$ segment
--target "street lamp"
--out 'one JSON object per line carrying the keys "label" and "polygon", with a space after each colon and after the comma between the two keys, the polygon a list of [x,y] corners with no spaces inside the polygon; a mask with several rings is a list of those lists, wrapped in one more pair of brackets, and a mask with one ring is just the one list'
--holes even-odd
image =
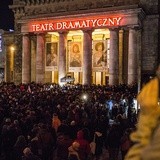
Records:
{"label": "street lamp", "polygon": [[15,50],[15,47],[13,46],[11,46],[10,49],[13,54]]}

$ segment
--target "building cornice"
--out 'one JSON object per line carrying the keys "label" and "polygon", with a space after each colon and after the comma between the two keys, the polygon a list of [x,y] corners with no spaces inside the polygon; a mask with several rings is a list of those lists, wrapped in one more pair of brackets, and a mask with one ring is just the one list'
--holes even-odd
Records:
{"label": "building cornice", "polygon": [[88,12],[82,12],[84,13],[78,12],[74,12],[73,14],[73,12],[69,14],[58,14],[50,15],[52,14],[43,15],[42,17],[40,16],[36,16],[28,17],[24,19],[21,19],[16,22],[20,23],[27,23],[31,21],[36,21],[38,18],[39,22],[41,20],[60,19],[72,18],[83,17],[90,16],[105,15],[105,14],[108,15],[115,15],[119,14],[124,16],[127,15],[125,16],[132,15],[136,15],[140,17],[141,17],[141,19],[145,17],[145,15],[142,9],[140,8],[134,8],[130,9],[122,8],[122,6],[119,10],[115,9],[109,10],[105,10],[105,9],[98,12],[95,12],[95,10],[92,10],[92,13],[91,10]]}
{"label": "building cornice", "polygon": [[9,6],[13,11],[15,15],[15,19],[28,19],[36,17],[40,18],[40,17],[57,15],[75,14],[85,12],[87,13],[93,11],[98,12],[106,10],[116,10],[118,9],[131,7],[131,8],[136,6],[139,4],[139,0],[130,0],[116,1],[116,2],[108,0],[40,0],[15,0],[13,3],[13,5]]}

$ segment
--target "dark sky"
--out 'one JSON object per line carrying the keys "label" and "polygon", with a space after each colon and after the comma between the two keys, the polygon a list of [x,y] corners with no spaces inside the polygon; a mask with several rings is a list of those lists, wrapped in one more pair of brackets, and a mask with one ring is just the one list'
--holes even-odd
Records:
{"label": "dark sky", "polygon": [[0,29],[6,30],[13,29],[14,29],[14,15],[12,11],[12,10],[9,9],[8,5],[9,5],[13,4],[13,0],[0,0]]}

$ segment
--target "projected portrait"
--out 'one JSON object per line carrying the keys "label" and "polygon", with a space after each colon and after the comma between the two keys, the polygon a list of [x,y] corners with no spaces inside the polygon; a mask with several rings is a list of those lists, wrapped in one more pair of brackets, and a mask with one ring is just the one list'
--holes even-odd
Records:
{"label": "projected portrait", "polygon": [[103,67],[107,66],[107,51],[105,47],[104,41],[99,41],[94,43],[93,56],[93,67]]}
{"label": "projected portrait", "polygon": [[73,43],[71,44],[70,57],[70,64],[69,62],[70,67],[81,67],[82,65],[82,60],[81,47],[80,43],[76,42],[78,43]]}
{"label": "projected portrait", "polygon": [[58,50],[57,52],[58,44],[57,42],[53,42],[51,43],[46,43],[46,66],[57,66],[58,64],[58,52],[57,54]]}

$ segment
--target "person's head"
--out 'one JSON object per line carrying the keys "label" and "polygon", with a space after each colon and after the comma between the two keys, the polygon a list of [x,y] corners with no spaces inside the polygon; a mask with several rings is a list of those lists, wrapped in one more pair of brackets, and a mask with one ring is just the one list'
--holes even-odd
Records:
{"label": "person's head", "polygon": [[79,45],[78,44],[74,44],[73,47],[73,53],[77,53],[80,52],[79,47]]}
{"label": "person's head", "polygon": [[56,52],[56,46],[57,48],[56,43],[51,43],[51,54],[57,53]]}
{"label": "person's head", "polygon": [[104,49],[104,43],[102,42],[98,42],[95,46],[96,51],[103,51]]}
{"label": "person's head", "polygon": [[10,118],[6,118],[5,122],[6,124],[10,124],[11,123],[11,119]]}
{"label": "person's head", "polygon": [[23,153],[26,157],[27,156],[31,154],[31,152],[30,148],[26,147],[23,151]]}
{"label": "person's head", "polygon": [[16,139],[21,142],[26,142],[26,140],[24,136],[22,135],[21,135]]}
{"label": "person's head", "polygon": [[75,121],[71,121],[70,125],[73,126],[77,125],[76,124],[76,122]]}
{"label": "person's head", "polygon": [[77,139],[83,139],[84,137],[84,132],[81,130],[80,129],[77,133]]}
{"label": "person's head", "polygon": [[78,150],[80,146],[80,144],[79,143],[75,141],[75,142],[72,143],[72,146],[74,150],[78,151]]}

